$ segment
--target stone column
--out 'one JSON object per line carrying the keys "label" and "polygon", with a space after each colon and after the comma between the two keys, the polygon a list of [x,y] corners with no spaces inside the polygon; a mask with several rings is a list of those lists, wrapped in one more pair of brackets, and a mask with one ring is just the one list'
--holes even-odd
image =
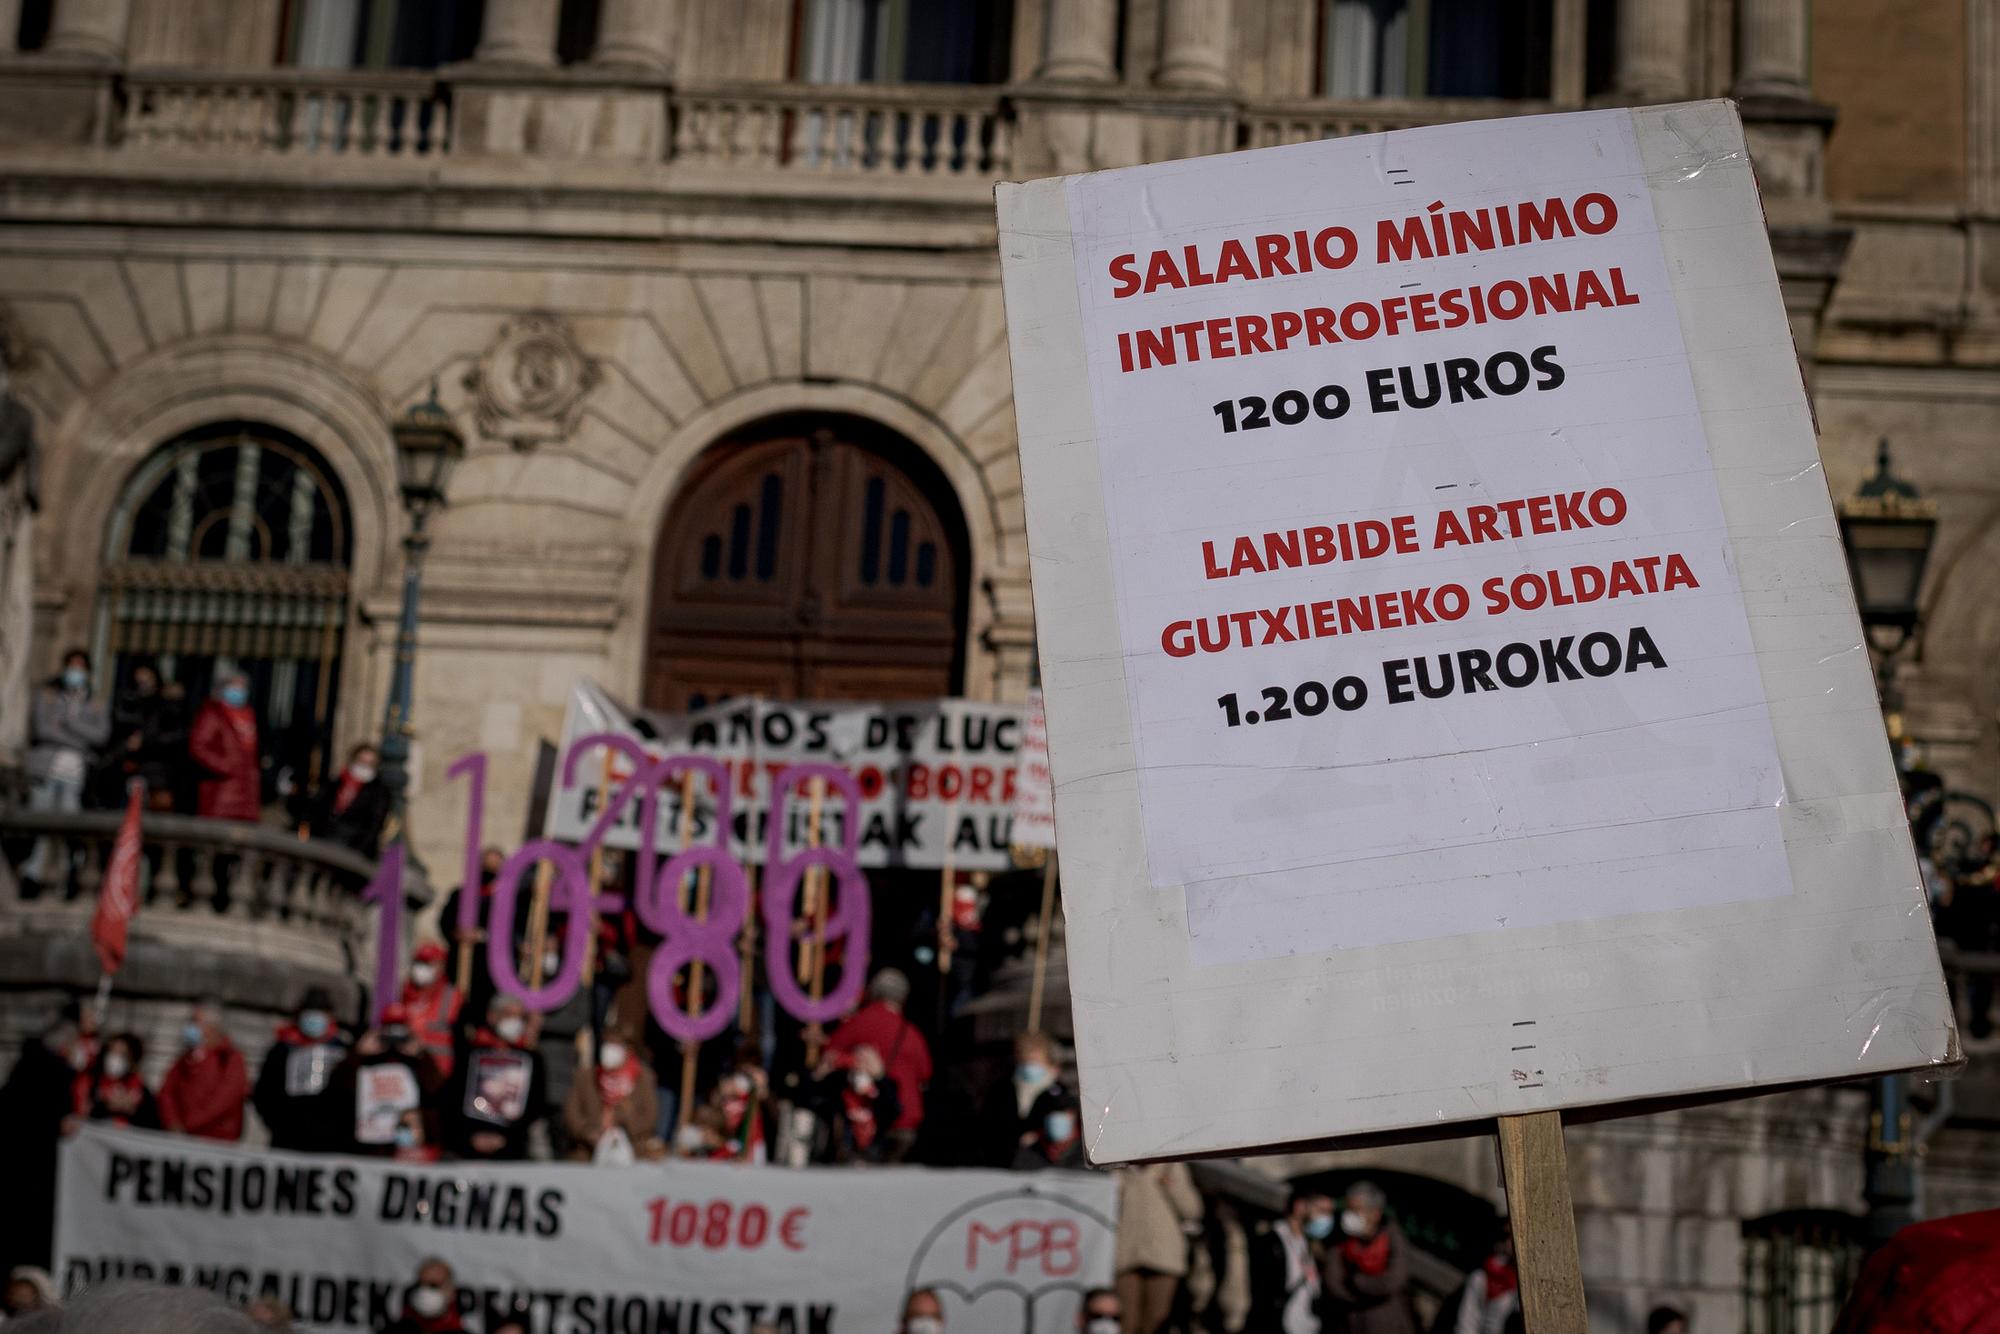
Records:
{"label": "stone column", "polygon": [[1202,89],[1224,89],[1231,83],[1229,65],[1230,0],[1166,0],[1162,33],[1161,58],[1155,81],[1162,86]]}
{"label": "stone column", "polygon": [[1047,55],[1037,76],[1042,80],[1108,82],[1115,77],[1116,63],[1115,52],[1118,12],[1118,0],[1049,0]]}
{"label": "stone column", "polygon": [[110,64],[122,63],[126,52],[131,0],[56,0],[43,53],[49,56]]}
{"label": "stone column", "polygon": [[600,13],[598,37],[592,55],[592,63],[640,67],[651,71],[666,72],[672,65],[672,36],[678,7],[669,0],[604,0]]}
{"label": "stone column", "polygon": [[1808,27],[1807,0],[1738,0],[1738,37],[1736,79],[1732,90],[1737,97],[1767,97],[1806,100],[1810,95],[1807,75]]}
{"label": "stone column", "polygon": [[0,56],[16,53],[22,4],[22,0],[0,0]]}
{"label": "stone column", "polygon": [[1615,85],[1619,101],[1635,104],[1670,102],[1685,99],[1689,82],[1691,21],[1689,0],[1619,0],[1617,19],[1616,66]]}
{"label": "stone column", "polygon": [[560,12],[559,0],[486,0],[480,38],[474,59],[483,62],[538,66],[548,66],[556,63],[556,46]]}

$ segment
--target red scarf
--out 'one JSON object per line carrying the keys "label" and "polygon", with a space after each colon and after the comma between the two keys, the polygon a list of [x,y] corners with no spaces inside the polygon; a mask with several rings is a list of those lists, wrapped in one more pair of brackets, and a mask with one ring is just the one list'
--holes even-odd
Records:
{"label": "red scarf", "polygon": [[1385,1226],[1374,1238],[1366,1241],[1352,1237],[1344,1238],[1341,1244],[1342,1256],[1348,1267],[1360,1273],[1371,1275],[1381,1275],[1387,1270],[1390,1258],[1390,1239]]}
{"label": "red scarf", "polygon": [[608,1112],[632,1093],[637,1085],[637,1067],[629,1058],[618,1070],[610,1070],[600,1065],[596,1067],[596,1086]]}
{"label": "red scarf", "polygon": [[1483,1266],[1486,1286],[1486,1297],[1489,1302],[1495,1301],[1514,1291],[1518,1285],[1518,1274],[1512,1263],[1496,1255],[1488,1257]]}
{"label": "red scarf", "polygon": [[351,769],[343,769],[332,804],[333,814],[342,814],[350,807],[364,785],[361,781],[353,776]]}
{"label": "red scarf", "polygon": [[[143,1102],[144,1084],[136,1072],[122,1079],[114,1079],[106,1075],[100,1076],[93,1092],[92,1106],[103,1105],[110,1114],[106,1119],[119,1126],[129,1125],[129,1113],[110,1111],[110,1101],[106,1094],[114,1092],[131,1097],[130,1108],[135,1114]],[[81,1109],[87,1112],[90,1108]]]}

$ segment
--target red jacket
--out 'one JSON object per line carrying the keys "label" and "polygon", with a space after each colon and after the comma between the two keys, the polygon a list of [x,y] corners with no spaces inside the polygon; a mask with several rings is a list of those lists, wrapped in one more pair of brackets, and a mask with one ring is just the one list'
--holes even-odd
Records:
{"label": "red jacket", "polygon": [[866,1005],[845,1020],[829,1039],[828,1046],[837,1068],[850,1068],[854,1048],[864,1045],[874,1047],[899,1089],[900,1113],[894,1129],[916,1129],[924,1117],[923,1088],[932,1076],[932,1060],[922,1033],[899,1012],[880,1000]]}
{"label": "red jacket", "polygon": [[160,1117],[167,1130],[223,1141],[235,1141],[241,1138],[244,1119],[243,1106],[249,1091],[246,1064],[242,1054],[226,1041],[220,1045],[184,1053],[169,1070],[159,1090]]}
{"label": "red jacket", "polygon": [[413,982],[405,981],[400,997],[413,1033],[438,1065],[439,1074],[448,1078],[455,1064],[454,1029],[463,1003],[457,990],[441,979],[428,988],[419,988]]}
{"label": "red jacket", "polygon": [[197,792],[197,814],[207,818],[256,822],[261,814],[261,769],[257,720],[250,708],[233,708],[219,699],[210,699],[203,705],[194,722],[189,739],[189,755],[204,773]]}

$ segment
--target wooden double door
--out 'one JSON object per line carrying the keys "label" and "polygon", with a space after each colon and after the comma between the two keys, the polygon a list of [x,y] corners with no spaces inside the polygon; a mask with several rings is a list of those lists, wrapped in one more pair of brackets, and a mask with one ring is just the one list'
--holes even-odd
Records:
{"label": "wooden double door", "polygon": [[912,698],[957,693],[962,680],[966,555],[963,523],[941,473],[907,440],[858,419],[816,416],[776,419],[717,443],[696,462],[666,517],[654,568],[645,687],[647,706],[677,712],[732,696],[759,694],[775,698]]}

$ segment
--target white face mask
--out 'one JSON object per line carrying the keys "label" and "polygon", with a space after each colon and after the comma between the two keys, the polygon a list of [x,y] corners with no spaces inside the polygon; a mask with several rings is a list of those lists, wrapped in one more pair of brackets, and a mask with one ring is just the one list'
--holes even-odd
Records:
{"label": "white face mask", "polygon": [[411,964],[410,975],[411,982],[419,987],[429,987],[437,978],[437,965],[427,962],[419,962]]}
{"label": "white face mask", "polygon": [[426,1319],[433,1319],[443,1314],[448,1304],[448,1295],[444,1289],[424,1284],[414,1289],[410,1298],[410,1306],[418,1315]]}
{"label": "white face mask", "polygon": [[850,1083],[853,1090],[858,1094],[865,1096],[871,1095],[875,1088],[875,1082],[872,1076],[863,1071],[856,1071],[851,1074]]}
{"label": "white face mask", "polygon": [[906,1319],[903,1325],[904,1334],[944,1334],[945,1326],[943,1318],[932,1316],[914,1316]]}
{"label": "white face mask", "polygon": [[602,1045],[599,1058],[601,1064],[605,1069],[614,1071],[622,1068],[628,1058],[626,1048],[620,1043],[607,1042]]}
{"label": "white face mask", "polygon": [[112,1079],[123,1079],[130,1071],[130,1060],[124,1053],[114,1051],[106,1054],[103,1059],[103,1072]]}
{"label": "white face mask", "polygon": [[1368,1233],[1368,1222],[1364,1215],[1354,1209],[1345,1209],[1340,1216],[1340,1225],[1342,1232],[1351,1237],[1362,1237]]}
{"label": "white face mask", "polygon": [[1119,1318],[1104,1316],[1100,1316],[1090,1319],[1085,1326],[1085,1334],[1121,1334],[1122,1327]]}
{"label": "white face mask", "polygon": [[504,1041],[511,1043],[518,1042],[525,1032],[525,1021],[517,1016],[509,1016],[496,1021],[495,1032]]}
{"label": "white face mask", "polygon": [[348,772],[357,782],[365,784],[371,782],[376,778],[378,770],[375,765],[356,762],[348,765]]}

